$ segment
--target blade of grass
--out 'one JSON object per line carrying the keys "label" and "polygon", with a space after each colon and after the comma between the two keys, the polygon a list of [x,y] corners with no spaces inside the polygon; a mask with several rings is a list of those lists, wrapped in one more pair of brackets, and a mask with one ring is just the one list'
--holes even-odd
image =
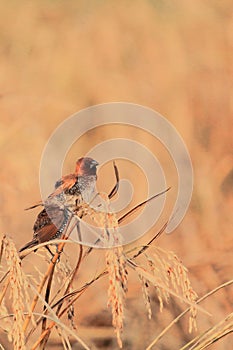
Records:
{"label": "blade of grass", "polygon": [[[146,349],[146,350],[150,350],[170,329],[173,325],[179,321],[182,317],[190,311],[190,307],[189,307],[179,315],[166,327],[163,330],[152,342]],[[207,293],[196,301],[197,304],[201,303],[202,301],[206,299],[211,295],[215,293],[221,289],[230,285],[233,284],[233,280],[231,280],[229,281],[224,283]],[[192,344],[193,340],[187,344],[181,349],[179,350],[183,350],[185,349]]]}

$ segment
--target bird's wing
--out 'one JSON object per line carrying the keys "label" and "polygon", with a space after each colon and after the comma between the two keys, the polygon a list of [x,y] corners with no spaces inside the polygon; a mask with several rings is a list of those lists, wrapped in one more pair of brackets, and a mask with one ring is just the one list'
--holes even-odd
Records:
{"label": "bird's wing", "polygon": [[41,243],[49,241],[52,239],[56,238],[56,236],[58,229],[53,223],[51,223],[43,227],[34,234],[34,239],[37,239],[39,243]]}
{"label": "bird's wing", "polygon": [[[39,213],[33,227],[34,232],[33,239],[25,245],[19,250],[21,252],[26,249],[29,248],[36,246],[37,244],[45,242],[50,240],[55,237],[56,237],[57,232],[62,225],[64,221],[64,212],[63,214],[61,210],[56,210],[56,212],[55,213],[51,212],[51,217],[50,214],[48,215],[47,211],[49,212],[50,211],[47,207],[46,210],[44,209]],[[56,221],[54,221],[55,216],[56,217]]]}
{"label": "bird's wing", "polygon": [[58,229],[55,224],[53,224],[50,220],[50,224],[48,224],[42,227],[35,232],[34,233],[33,239],[22,247],[19,251],[20,252],[21,252],[29,248],[31,248],[41,243],[49,241],[52,239],[56,238],[56,236]]}
{"label": "bird's wing", "polygon": [[44,228],[53,224],[55,226],[56,230],[59,230],[67,218],[67,211],[55,204],[51,203],[48,205],[46,205],[46,209],[43,209],[38,215],[33,227],[34,232],[34,236],[35,235]]}
{"label": "bird's wing", "polygon": [[43,209],[38,215],[34,224],[33,229],[36,234],[41,228],[42,228],[47,225],[51,224],[51,219],[49,215],[47,213],[45,209]]}
{"label": "bird's wing", "polygon": [[[69,189],[73,187],[77,180],[77,178],[74,174],[71,174],[64,176],[59,180],[55,183],[55,189],[53,193],[49,195],[49,198],[51,198],[60,194],[64,191]],[[36,208],[40,206],[44,206],[44,204],[41,200],[33,205],[27,208],[24,209],[26,210],[30,210]]]}
{"label": "bird's wing", "polygon": [[55,187],[55,191],[49,196],[50,198],[56,196],[60,194],[66,190],[68,190],[73,187],[77,180],[77,176],[76,178],[75,174],[70,174],[65,176],[64,176],[59,180],[56,182]]}

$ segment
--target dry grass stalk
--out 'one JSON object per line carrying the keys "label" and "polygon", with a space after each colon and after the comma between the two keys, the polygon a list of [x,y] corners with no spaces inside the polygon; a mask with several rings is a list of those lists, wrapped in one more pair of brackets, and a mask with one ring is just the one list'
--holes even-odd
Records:
{"label": "dry grass stalk", "polygon": [[110,210],[110,205],[108,195],[104,193],[99,194],[103,201],[99,209],[98,210],[92,207],[88,206],[86,208],[86,214],[88,214],[91,219],[97,224],[97,227],[102,229],[102,237],[98,237],[98,239],[102,241],[104,244],[104,246],[108,246],[110,247],[118,245],[121,245],[121,238],[119,234],[118,227],[118,220],[115,213]]}
{"label": "dry grass stalk", "polygon": [[181,295],[177,293],[171,288],[167,287],[165,284],[159,283],[161,282],[157,280],[155,276],[148,272],[145,268],[138,265],[129,259],[128,260],[128,265],[136,271],[138,275],[142,275],[144,278],[150,282],[156,287],[163,289],[171,295],[178,298],[178,299],[187,304],[191,307],[193,307],[200,311],[209,316],[211,316],[211,314],[203,308],[198,305],[197,304],[196,302],[192,302],[186,298]]}
{"label": "dry grass stalk", "polygon": [[[187,269],[173,252],[166,251],[158,247],[155,247],[155,252],[152,257],[145,254],[147,260],[151,271],[158,281],[158,282],[173,290],[177,293],[181,295],[187,300],[193,304],[197,301],[197,294],[193,289],[187,274]],[[189,332],[191,333],[193,329],[197,331],[196,317],[197,309],[194,304],[190,308],[189,327]],[[167,302],[169,301],[169,292],[168,292],[162,288],[156,287],[158,297],[160,304],[160,311],[163,307],[163,300]]]}
{"label": "dry grass stalk", "polygon": [[[197,295],[192,288],[187,275],[187,270],[174,253],[165,251],[157,247],[152,258],[145,254],[145,247],[134,258],[143,253],[146,258],[149,268],[153,275],[152,282],[155,286],[160,305],[160,310],[162,311],[164,301],[168,303],[170,294],[180,297],[181,300],[186,301],[190,304],[189,332],[196,328],[196,318],[197,308],[195,304]],[[123,303],[125,295],[124,284],[125,286],[123,275],[120,271],[126,269],[121,267],[120,261],[124,255],[122,247],[118,247],[111,250],[106,253],[106,257],[107,269],[109,276],[108,304],[112,306],[113,325],[116,330],[119,346],[122,346],[120,336],[123,326]],[[103,236],[106,241],[110,238],[109,229],[113,228],[110,235],[113,236],[114,243],[121,244],[121,237],[117,230],[118,226],[116,216],[106,208],[106,213],[92,210],[92,217],[98,225],[100,227],[104,228]],[[137,270],[142,286],[143,295],[149,318],[151,318],[151,314],[150,299],[148,291],[148,272],[138,266]],[[125,266],[125,259],[121,266]],[[127,282],[127,273],[124,278]]]}
{"label": "dry grass stalk", "polygon": [[[161,309],[162,310],[164,301],[168,302],[170,294],[188,302],[192,309],[196,310],[192,296],[196,295],[194,294],[187,276],[187,271],[176,256],[172,253],[163,251],[157,247],[152,257],[145,254],[145,250],[150,246],[151,241],[146,248],[142,249],[135,255],[131,259],[127,259],[122,246],[122,238],[118,229],[118,221],[115,214],[109,210],[109,200],[105,198],[106,205],[103,211],[99,211],[87,205],[84,208],[83,215],[89,215],[102,230],[101,239],[105,246],[111,247],[106,252],[106,270],[99,276],[109,275],[108,300],[108,305],[112,310],[112,323],[115,330],[119,347],[122,347],[122,343],[121,336],[123,328],[124,310],[124,302],[127,289],[127,273],[126,264],[134,268],[138,274],[142,285],[143,294],[149,318],[151,318],[151,312],[149,292],[148,288],[149,282],[156,287]],[[62,241],[58,247],[58,251],[54,256],[45,274],[41,280],[31,305],[31,313],[33,312],[39,297],[45,305],[44,313],[38,320],[36,328],[43,319],[51,319],[50,323],[42,328],[42,332],[40,336],[33,346],[34,349],[41,345],[44,349],[53,327],[61,329],[65,329],[60,320],[63,314],[68,311],[72,321],[73,314],[71,308],[85,290],[98,279],[94,279],[77,290],[71,290],[71,285],[78,270],[86,255],[82,253],[83,248],[80,245],[80,254],[75,268],[72,272],[62,265],[59,266],[59,271],[55,270],[56,278],[61,277],[66,281],[60,289],[63,295],[58,302],[53,303],[59,293],[56,293],[50,301],[41,295],[42,290],[47,280],[51,277],[51,282],[48,287],[50,292],[53,277],[52,271],[57,260],[66,242]],[[145,257],[148,265],[147,270],[133,262],[140,255]],[[62,331],[61,335],[64,348],[69,348],[66,335]],[[30,313],[26,318],[24,325],[24,330],[26,330],[31,318]],[[62,308],[64,300],[68,303]],[[53,310],[57,305],[57,310],[55,314]],[[52,318],[46,312],[54,314]],[[63,237],[67,239],[70,233]],[[69,228],[69,233],[74,230]]]}
{"label": "dry grass stalk", "polygon": [[[147,350],[149,350],[153,348],[158,342],[179,320],[190,311],[190,308],[188,308],[184,311],[169,323],[169,325],[162,330],[159,335],[156,336],[156,337],[146,349]],[[229,286],[232,284],[233,284],[233,280],[230,280],[220,285],[203,296],[196,301],[197,304],[201,303],[203,301],[220,290]],[[200,337],[196,337],[196,338],[184,346],[181,350],[183,350],[189,348],[191,344],[195,341],[195,339],[197,339]]]}
{"label": "dry grass stalk", "polygon": [[12,299],[13,319],[13,324],[9,332],[9,340],[13,341],[14,349],[26,349],[25,344],[25,338],[23,328],[24,320],[25,304],[29,311],[29,300],[30,300],[28,292],[29,284],[25,275],[21,267],[21,261],[19,258],[14,242],[9,238],[3,235],[2,239],[3,249],[3,255],[6,261],[9,273],[8,279],[9,283],[10,291],[10,298]]}
{"label": "dry grass stalk", "polygon": [[[56,273],[55,275],[57,279],[58,283],[58,285],[63,289],[64,287],[65,291],[64,294],[66,294],[71,291],[72,291],[72,283],[77,273],[78,269],[77,268],[72,271],[72,269],[67,258],[65,263],[64,264],[61,260],[60,263],[56,265],[55,271]],[[72,303],[67,311],[67,314],[70,325],[73,329],[76,329],[75,321],[74,320],[74,316],[75,312],[73,303]],[[58,308],[57,313],[58,314],[60,309],[61,308]],[[82,250],[82,246],[80,246],[81,251],[79,252],[81,253]],[[56,297],[58,294],[58,290],[55,295]],[[80,260],[82,256],[81,254],[80,258]],[[54,300],[54,298],[50,301]]]}
{"label": "dry grass stalk", "polygon": [[0,305],[0,309],[1,321],[3,321],[3,325],[2,323],[1,327],[8,336],[9,341],[12,342],[11,333],[12,325],[11,321],[9,317],[9,312],[5,304],[5,299],[4,297]]}
{"label": "dry grass stalk", "polygon": [[122,348],[121,334],[123,329],[124,305],[125,294],[127,290],[127,276],[126,265],[124,257],[123,248],[118,246],[117,248],[109,249],[106,253],[106,261],[107,269],[109,276],[108,299],[108,306],[111,306],[112,312],[112,323],[115,330],[119,347]]}
{"label": "dry grass stalk", "polygon": [[[149,267],[153,274],[156,278],[159,284],[163,284],[167,285],[169,284],[168,282],[166,272],[164,275],[164,267],[161,261],[159,260],[157,265],[156,263],[152,258],[147,255],[144,256],[146,256]],[[167,304],[169,301],[169,295],[168,291],[167,291],[162,288],[158,288],[160,287],[156,286],[156,291],[160,306],[160,312],[162,312],[165,300]]]}
{"label": "dry grass stalk", "polygon": [[36,350],[41,343],[47,333],[47,329],[51,330],[54,326],[55,325],[59,327],[59,329],[61,329],[68,334],[70,334],[73,338],[77,340],[77,342],[84,348],[82,349],[90,350],[90,349],[84,342],[77,334],[77,333],[72,330],[62,322],[58,319],[54,313],[51,314],[53,315],[47,315],[37,314],[38,313],[34,314],[37,315],[41,317],[45,317],[50,320],[52,321],[48,326],[46,330],[42,333],[35,343],[32,345],[31,350]]}
{"label": "dry grass stalk", "polygon": [[[69,281],[68,277],[69,277],[72,271],[72,268],[70,264],[68,259],[66,259],[64,263],[62,260],[58,263],[60,264],[56,264],[55,269],[56,274],[55,276],[58,283],[58,286],[63,285],[63,282],[65,287],[68,285]],[[50,257],[51,259],[51,256]]]}
{"label": "dry grass stalk", "polygon": [[[81,244],[79,247],[79,256],[75,267],[71,275],[69,270],[69,275],[70,277],[68,279],[68,275],[66,276],[67,282],[67,284],[65,288],[64,295],[66,295],[71,291],[73,282],[78,272],[82,261],[83,253],[83,248]],[[68,319],[70,322],[71,327],[74,329],[76,329],[75,323],[74,320],[74,306],[71,299],[68,299],[68,303],[70,303],[70,304],[67,309]],[[58,305],[56,313],[58,315],[62,306],[63,303],[62,302]]]}
{"label": "dry grass stalk", "polygon": [[45,318],[52,321],[48,326],[41,334],[37,341],[32,345],[31,350],[35,350],[36,349],[43,344],[43,349],[45,348],[43,342],[54,326],[58,329],[61,330],[62,334],[64,334],[64,339],[69,334],[73,336],[83,347],[84,349],[89,350],[91,350],[89,348],[79,336],[71,329],[62,322],[60,318],[61,314],[57,316],[52,307],[48,304],[40,293],[32,286],[31,288],[33,289],[35,293],[46,308],[46,310],[50,313],[37,314],[36,312],[35,315],[39,315],[39,319],[41,319]]}
{"label": "dry grass stalk", "polygon": [[[41,293],[45,284],[49,277],[53,272],[54,267],[56,263],[60,257],[60,255],[62,252],[66,242],[65,242],[69,237],[69,235],[72,231],[74,227],[71,227],[66,235],[66,230],[64,233],[62,237],[64,241],[58,245],[57,250],[52,259],[45,274],[44,275],[38,287],[37,292],[31,304],[30,310],[31,310],[24,322],[23,328],[25,332],[26,331],[31,319],[31,313],[33,313],[39,298],[39,296]],[[70,220],[67,227],[68,229],[71,219]]]}
{"label": "dry grass stalk", "polygon": [[148,318],[151,319],[152,315],[152,313],[150,301],[150,297],[148,287],[149,289],[149,284],[147,280],[141,275],[139,275],[139,278],[141,282],[143,296],[145,304],[145,306],[147,310],[148,314]]}
{"label": "dry grass stalk", "polygon": [[64,350],[72,350],[72,348],[68,337],[63,330],[58,328],[59,327],[56,327],[58,335],[60,336],[61,342],[63,346]]}
{"label": "dry grass stalk", "polygon": [[225,336],[233,332],[233,313],[230,313],[228,316],[205,332],[200,336],[191,341],[192,345],[190,348],[190,343],[186,345],[183,349],[196,350],[200,350],[204,349],[208,347],[215,342]]}
{"label": "dry grass stalk", "polygon": [[[103,238],[106,245],[111,247],[107,250],[105,255],[106,261],[107,270],[109,278],[108,297],[108,306],[110,306],[112,310],[112,324],[115,330],[118,344],[121,349],[122,345],[121,334],[123,329],[124,307],[124,303],[125,295],[127,291],[127,279],[126,260],[121,243],[122,239],[118,229],[118,221],[115,214],[110,212],[106,207],[106,212],[102,212],[92,211],[92,217],[95,222],[103,229]],[[108,199],[105,195],[106,205],[108,204]],[[120,245],[116,247],[116,245]]]}

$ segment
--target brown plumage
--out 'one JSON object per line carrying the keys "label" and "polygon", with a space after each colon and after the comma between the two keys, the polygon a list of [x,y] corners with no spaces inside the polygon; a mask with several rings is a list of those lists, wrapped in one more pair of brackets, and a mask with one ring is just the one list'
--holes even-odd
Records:
{"label": "brown plumage", "polygon": [[21,252],[26,249],[33,247],[40,243],[46,242],[61,237],[65,229],[74,209],[76,207],[84,202],[88,203],[90,201],[94,194],[97,176],[96,173],[97,162],[91,158],[85,157],[86,158],[81,158],[77,161],[75,171],[73,174],[66,175],[56,182],[55,189],[52,194],[49,195],[44,204],[41,202],[27,209],[34,208],[43,204],[44,209],[39,213],[33,227],[34,234],[33,235],[33,239],[21,248],[18,252]]}

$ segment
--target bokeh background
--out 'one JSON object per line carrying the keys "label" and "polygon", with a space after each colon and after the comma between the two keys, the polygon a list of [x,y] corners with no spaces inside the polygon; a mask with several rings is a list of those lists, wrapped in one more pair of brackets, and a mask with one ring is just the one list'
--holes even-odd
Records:
{"label": "bokeh background", "polygon": [[[13,1],[0,1],[0,144],[1,156],[0,179],[0,227],[2,232],[11,236],[18,247],[31,238],[35,212],[25,212],[24,208],[40,198],[39,181],[40,158],[44,147],[54,129],[70,115],[85,107],[105,102],[122,101],[144,105],[156,110],[166,117],[178,130],[188,147],[194,167],[194,190],[191,205],[185,218],[174,234],[161,236],[158,244],[166,249],[175,251],[189,269],[191,281],[200,296],[224,282],[232,278],[232,257],[233,161],[232,114],[233,110],[232,89],[232,61],[233,25],[232,2],[227,0],[166,1],[162,0],[111,1]],[[148,321],[137,278],[132,277],[128,298],[124,337],[125,349],[144,349],[180,310],[173,301],[161,315],[156,300],[152,298],[154,315],[152,321]],[[112,329],[110,312],[106,307],[106,280],[99,283],[84,296],[76,318],[81,337],[98,349],[117,349]],[[177,177],[174,166],[157,141],[146,135],[119,128],[114,130],[106,127],[99,130],[94,130],[81,138],[70,152],[64,165],[64,173],[72,171],[75,160],[89,150],[93,145],[110,137],[131,135],[148,145],[162,163],[171,185],[176,189]],[[232,309],[232,286],[220,291],[203,304],[214,317],[203,315],[198,316],[199,331],[203,331],[225,317]],[[175,326],[173,330],[159,342],[157,349],[177,349],[189,339],[186,321]],[[112,168],[110,164],[100,171],[98,186],[107,192],[114,181]],[[118,165],[122,176],[129,176],[134,183],[137,169],[132,172],[132,165],[119,161]],[[211,349],[231,349],[233,340],[231,335],[212,345]],[[146,189],[143,178],[130,205],[137,203],[145,197]],[[160,228],[169,213],[171,203],[154,229],[154,233]],[[60,349],[55,336],[50,347]],[[94,273],[91,262],[86,268],[90,276]],[[175,198],[171,193],[170,202]],[[85,271],[81,277],[85,280]]]}

